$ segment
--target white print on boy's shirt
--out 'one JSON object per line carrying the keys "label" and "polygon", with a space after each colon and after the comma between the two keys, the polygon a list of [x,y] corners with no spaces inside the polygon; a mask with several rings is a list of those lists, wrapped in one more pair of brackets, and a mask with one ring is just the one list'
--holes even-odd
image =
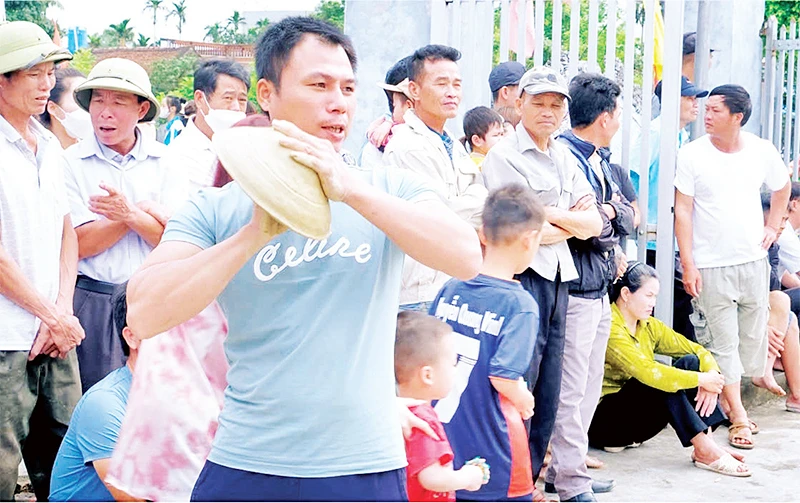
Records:
{"label": "white print on boy's shirt", "polygon": [[438,401],[434,409],[442,423],[449,423],[454,415],[460,404],[460,399],[468,384],[471,373],[476,365],[480,350],[480,340],[471,338],[455,332],[455,341],[458,357],[456,365],[456,373],[453,386],[449,394],[444,398]]}
{"label": "white print on boy's shirt", "polygon": [[[327,239],[319,240],[308,239],[301,254],[295,246],[287,246],[283,255],[283,262],[280,266],[272,263],[276,258],[281,247],[281,242],[266,245],[257,255],[254,262],[254,273],[257,279],[263,282],[268,282],[287,268],[295,268],[304,263],[309,263],[315,260],[331,257],[337,255],[343,258],[351,258],[360,264],[366,264],[371,258],[371,245],[367,243],[362,243],[352,250],[350,240],[344,236],[326,249]],[[268,275],[263,272],[262,264],[270,264]]]}
{"label": "white print on boy's shirt", "polygon": [[497,319],[497,314],[487,310],[483,314],[476,312],[470,311],[468,303],[463,304],[459,307],[457,304],[460,296],[456,294],[449,305],[443,296],[441,297],[436,307],[435,316],[444,321],[454,321],[463,326],[472,329],[477,336],[481,331],[494,336],[498,336],[505,319],[504,315]]}

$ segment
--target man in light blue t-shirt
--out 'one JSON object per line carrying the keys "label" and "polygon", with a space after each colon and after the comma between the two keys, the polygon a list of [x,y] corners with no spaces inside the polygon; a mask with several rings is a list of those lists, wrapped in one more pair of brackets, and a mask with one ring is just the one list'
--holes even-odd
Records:
{"label": "man in light blue t-shirt", "polygon": [[308,17],[290,17],[269,27],[256,46],[259,104],[272,116],[274,128],[288,137],[284,141],[299,161],[315,170],[332,205],[331,235],[323,241],[310,240],[284,228],[248,198],[237,183],[201,191],[171,218],[161,243],[129,283],[130,323],[136,335],[149,338],[192,317],[217,298],[230,323],[225,348],[231,366],[220,424],[209,458],[195,486],[192,500],[357,500],[388,501],[405,499],[405,454],[400,424],[410,413],[397,405],[394,389],[393,348],[402,266],[405,253],[428,266],[463,279],[474,277],[482,258],[476,232],[456,216],[424,182],[408,172],[388,169],[362,170],[346,164],[340,152],[355,111],[355,55],[350,39],[328,24]]}
{"label": "man in light blue t-shirt", "polygon": [[132,375],[138,356],[139,340],[126,325],[126,306],[125,283],[116,287],[111,298],[113,322],[127,360],[126,365],[112,372],[89,389],[78,402],[70,421],[69,427],[56,457],[50,483],[50,501],[132,501],[133,497],[104,481],[120,431],[132,382]]}

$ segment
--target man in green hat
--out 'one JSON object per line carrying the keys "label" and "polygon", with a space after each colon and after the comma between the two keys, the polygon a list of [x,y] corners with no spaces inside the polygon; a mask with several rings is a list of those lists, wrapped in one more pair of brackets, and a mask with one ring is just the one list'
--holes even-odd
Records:
{"label": "man in green hat", "polygon": [[82,388],[84,392],[112,371],[123,366],[125,359],[119,337],[115,332],[112,317],[111,295],[114,285],[124,283],[159,242],[164,229],[164,214],[188,196],[185,178],[177,175],[177,169],[165,166],[161,161],[165,147],[142,134],[137,125],[151,120],[158,115],[159,103],[153,95],[147,73],[141,66],[127,59],[111,58],[100,62],[93,68],[85,82],[76,87],[74,94],[76,103],[91,115],[94,134],[66,150],[64,154],[64,174],[71,212],[79,243],[79,262],[74,308],[88,337],[78,352]]}
{"label": "man in green hat", "polygon": [[72,59],[70,53],[54,44],[41,27],[27,22],[0,23],[0,187],[0,501],[13,501],[20,461],[24,458],[38,501],[46,501],[53,463],[80,393],[75,347],[84,339],[84,332],[72,311],[78,247],[70,216],[60,163],[62,151],[58,140],[34,119],[44,111],[54,83],[55,62]]}

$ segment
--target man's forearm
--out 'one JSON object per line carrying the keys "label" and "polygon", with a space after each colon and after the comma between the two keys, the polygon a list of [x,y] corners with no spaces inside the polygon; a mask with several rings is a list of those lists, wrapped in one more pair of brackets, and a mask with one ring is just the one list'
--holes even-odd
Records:
{"label": "man's forearm", "polygon": [[777,231],[780,227],[782,218],[785,214],[785,210],[788,206],[791,193],[791,183],[787,181],[787,184],[781,189],[772,193],[771,198],[771,208],[767,220],[767,225]]}
{"label": "man's forearm", "polygon": [[0,245],[0,295],[4,296],[23,309],[44,321],[51,322],[56,318],[56,306],[37,291],[11,256]]}
{"label": "man's forearm", "polygon": [[565,241],[574,236],[562,228],[553,225],[546,221],[545,220],[542,230],[542,238],[541,245],[550,245]]}
{"label": "man's forearm", "polygon": [[345,202],[352,207],[383,232],[409,256],[420,263],[460,279],[470,279],[477,275],[482,262],[481,250],[477,234],[471,225],[462,220],[439,200],[424,201],[416,203],[403,200],[379,191],[359,180],[353,182],[353,187]]}
{"label": "man's forearm", "polygon": [[678,245],[681,263],[684,267],[689,266],[694,266],[693,252],[692,248],[693,244],[693,225],[692,221],[693,205],[693,199],[676,191],[675,210],[675,235]]}
{"label": "man's forearm", "polygon": [[123,222],[112,221],[105,218],[100,219],[86,223],[75,228],[78,244],[78,255],[79,259],[91,257],[99,254],[109,249],[123,238],[131,229]]}
{"label": "man's forearm", "polygon": [[133,213],[131,219],[126,222],[128,227],[139,235],[149,244],[154,247],[158,245],[163,234],[164,226],[152,215],[138,208]]}
{"label": "man's forearm", "polygon": [[546,207],[546,213],[547,221],[556,226],[560,227],[579,239],[587,239],[597,236],[602,232],[603,222],[596,206],[593,206],[583,211],[570,211],[552,207]]}
{"label": "man's forearm", "polygon": [[58,299],[56,303],[69,314],[73,314],[73,300],[77,273],[78,253],[78,244],[77,235],[72,225],[70,217],[67,215],[64,219],[64,224],[60,260],[60,275]]}

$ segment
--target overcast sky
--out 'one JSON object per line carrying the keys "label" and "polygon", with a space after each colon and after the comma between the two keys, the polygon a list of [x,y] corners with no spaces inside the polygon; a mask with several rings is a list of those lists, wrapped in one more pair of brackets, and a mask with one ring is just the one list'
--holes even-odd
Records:
{"label": "overcast sky", "polygon": [[[144,12],[145,0],[60,0],[62,8],[50,8],[48,15],[55,18],[64,30],[73,26],[85,27],[90,35],[101,32],[111,24],[116,24],[129,17],[135,34],[141,33],[153,39],[152,11]],[[320,0],[186,0],[186,22],[183,29],[183,39],[188,40],[201,41],[206,32],[205,27],[218,22],[223,23],[235,11],[258,11],[313,10]],[[161,12],[156,34],[161,38],[178,38],[176,17],[165,19],[166,13]],[[165,0],[163,5],[172,6],[172,0]]]}

